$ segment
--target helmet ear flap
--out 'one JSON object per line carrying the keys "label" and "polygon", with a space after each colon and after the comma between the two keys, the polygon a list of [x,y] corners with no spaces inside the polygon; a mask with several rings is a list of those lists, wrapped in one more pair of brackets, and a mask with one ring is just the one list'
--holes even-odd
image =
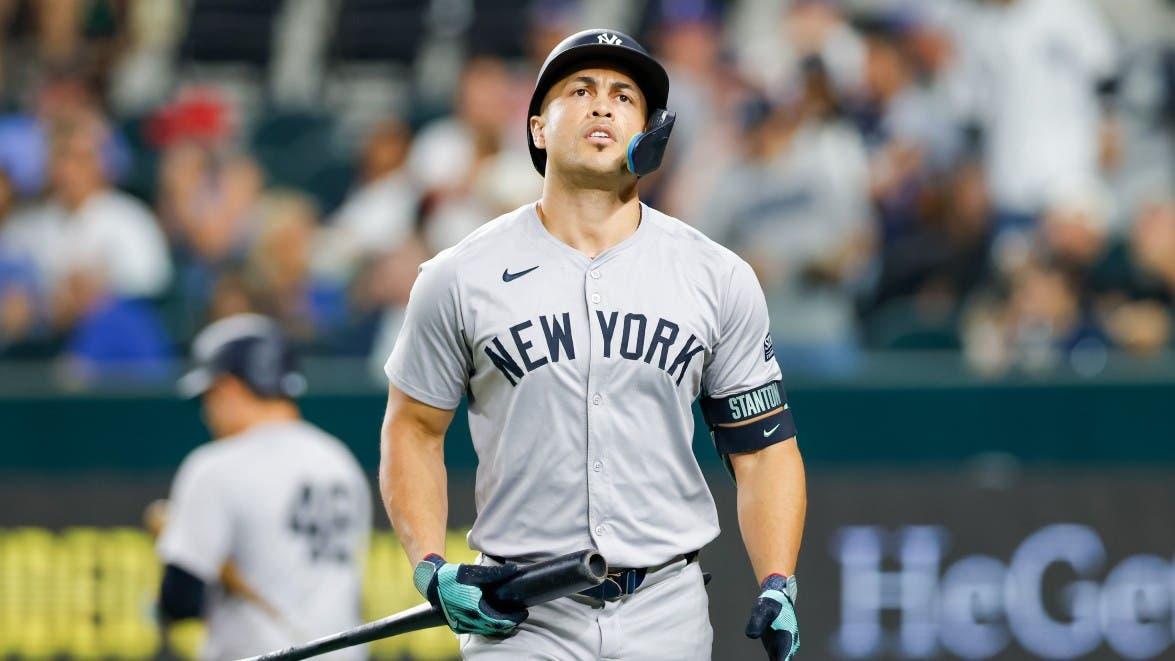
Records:
{"label": "helmet ear flap", "polygon": [[661,164],[663,157],[676,117],[675,113],[663,109],[659,109],[654,111],[645,131],[637,134],[630,140],[627,151],[627,168],[639,177],[648,175],[657,169]]}

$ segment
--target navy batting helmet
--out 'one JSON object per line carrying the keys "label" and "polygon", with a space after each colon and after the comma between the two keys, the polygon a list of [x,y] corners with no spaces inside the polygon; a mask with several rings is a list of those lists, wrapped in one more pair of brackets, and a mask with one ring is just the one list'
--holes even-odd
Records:
{"label": "navy batting helmet", "polygon": [[560,42],[550,53],[541,68],[529,106],[527,121],[527,140],[533,164],[540,175],[545,175],[546,151],[535,146],[529,124],[529,117],[540,114],[543,99],[554,84],[580,66],[593,61],[615,62],[631,76],[645,97],[649,115],[646,130],[634,136],[628,147],[628,169],[641,177],[659,167],[675,117],[674,113],[665,110],[668,98],[669,82],[665,69],[631,36],[617,31],[604,29],[591,29],[576,33]]}
{"label": "navy batting helmet", "polygon": [[255,314],[239,314],[217,321],[200,332],[193,342],[193,368],[180,379],[177,385],[182,396],[191,398],[202,395],[219,376],[228,374],[239,378],[260,398],[293,398],[303,394],[306,384],[304,377],[297,371],[295,355],[276,323],[266,317]]}

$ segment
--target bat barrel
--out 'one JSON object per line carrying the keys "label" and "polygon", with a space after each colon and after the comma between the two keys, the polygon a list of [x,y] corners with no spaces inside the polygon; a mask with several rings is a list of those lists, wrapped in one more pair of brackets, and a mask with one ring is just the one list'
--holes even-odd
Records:
{"label": "bat barrel", "polygon": [[[588,549],[526,566],[519,574],[493,589],[490,598],[501,604],[513,607],[536,605],[596,586],[606,578],[607,564],[603,556],[594,550]],[[294,661],[413,631],[446,624],[443,615],[425,603],[396,614],[348,630],[284,649],[248,659],[245,661]]]}

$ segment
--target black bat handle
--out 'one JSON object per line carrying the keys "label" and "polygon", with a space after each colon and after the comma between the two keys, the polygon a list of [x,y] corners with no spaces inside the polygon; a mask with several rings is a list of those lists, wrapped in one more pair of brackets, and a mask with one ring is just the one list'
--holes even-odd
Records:
{"label": "black bat handle", "polygon": [[[575,593],[599,585],[607,576],[607,564],[603,556],[592,548],[526,566],[520,573],[492,590],[491,599],[506,606],[532,606]],[[306,643],[252,658],[246,661],[294,661],[413,631],[444,625],[445,616],[425,603],[402,612],[338,633]]]}
{"label": "black bat handle", "polygon": [[491,593],[491,600],[506,606],[532,606],[597,586],[607,577],[607,564],[603,556],[597,551],[588,549],[525,566],[519,574],[494,588]]}

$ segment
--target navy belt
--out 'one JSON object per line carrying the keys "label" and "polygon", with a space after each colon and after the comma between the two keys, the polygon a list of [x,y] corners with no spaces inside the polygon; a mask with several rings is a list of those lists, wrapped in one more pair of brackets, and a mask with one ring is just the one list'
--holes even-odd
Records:
{"label": "navy belt", "polygon": [[[687,565],[697,561],[700,551],[696,550],[683,554],[677,555],[665,562],[656,566],[641,568],[610,568],[604,581],[596,586],[582,591],[577,594],[604,601],[614,601],[626,595],[635,593],[642,584],[648,574],[665,568],[683,559]],[[501,564],[511,562],[509,559],[484,553],[484,556]]]}

